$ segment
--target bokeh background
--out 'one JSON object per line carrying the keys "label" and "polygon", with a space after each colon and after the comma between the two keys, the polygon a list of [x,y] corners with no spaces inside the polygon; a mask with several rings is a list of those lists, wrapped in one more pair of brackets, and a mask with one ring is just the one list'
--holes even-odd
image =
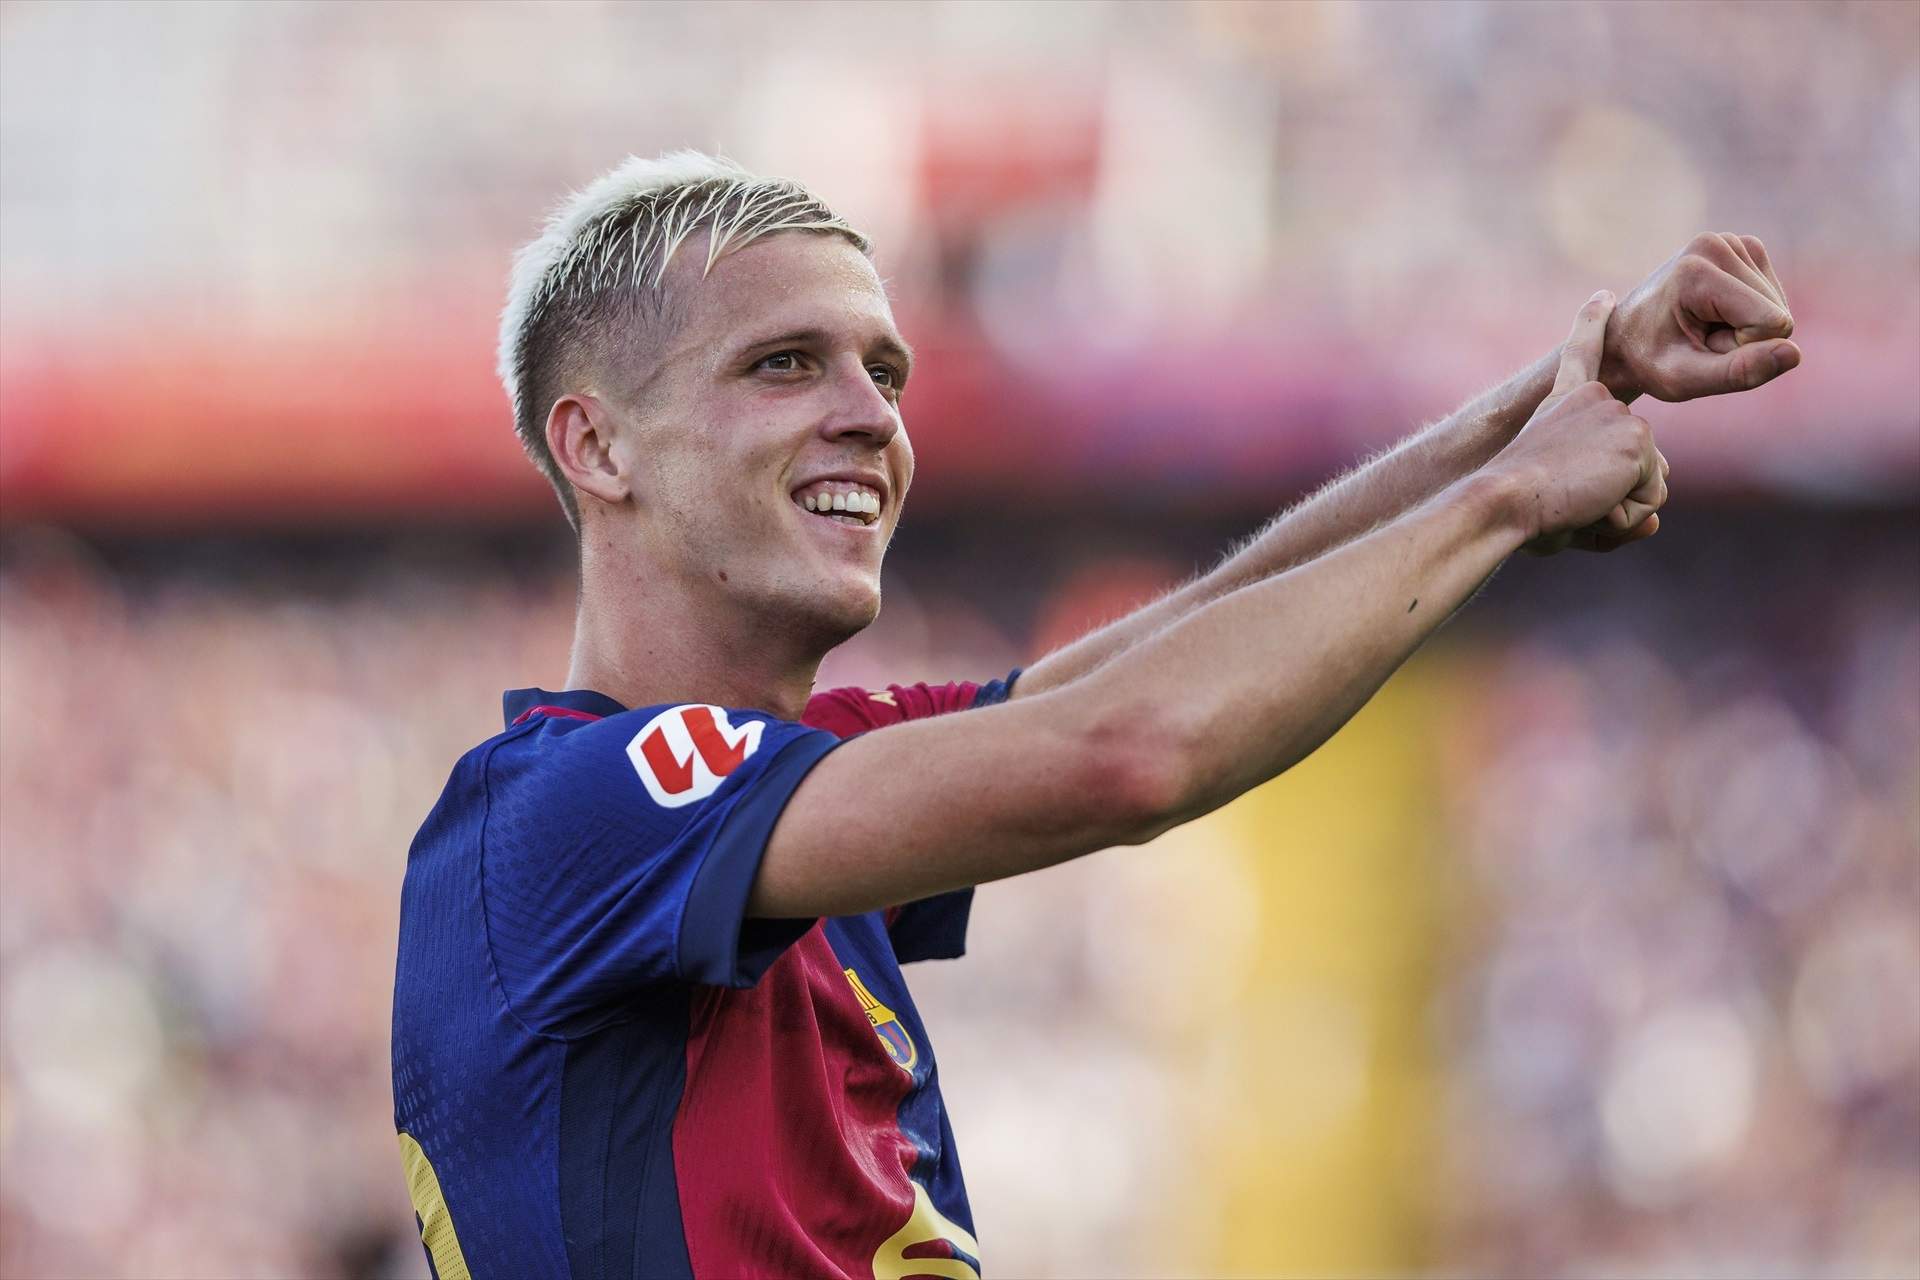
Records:
{"label": "bokeh background", "polygon": [[1787,284],[1805,367],[1753,395],[1643,408],[1673,463],[1674,498],[1659,538],[1613,556],[1514,562],[1323,752],[1243,802],[1157,842],[982,890],[968,959],[910,974],[936,1039],[990,1272],[1000,1275],[1912,1276],[1920,1273],[1920,5],[1890,4],[476,4],[7,3],[0,11],[0,1259],[6,1276],[424,1276],[392,1130],[386,1041],[399,883],[410,836],[461,751],[497,730],[500,689],[563,680],[574,582],[558,509],[518,452],[490,363],[508,256],[553,200],[629,154],[694,144],[809,182],[870,230],[921,367],[906,408],[922,464],[877,626],[828,660],[825,683],[991,677],[1208,564],[1224,544],[1338,471],[1551,347],[1593,288],[1627,289],[1703,229],[1760,234]]}

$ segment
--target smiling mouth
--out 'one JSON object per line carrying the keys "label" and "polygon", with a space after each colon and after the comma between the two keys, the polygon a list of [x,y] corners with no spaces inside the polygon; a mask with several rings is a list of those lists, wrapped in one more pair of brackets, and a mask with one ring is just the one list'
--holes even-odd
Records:
{"label": "smiling mouth", "polygon": [[879,522],[882,508],[882,500],[878,491],[871,487],[856,482],[828,481],[806,486],[792,494],[792,500],[806,512],[835,522],[858,527],[869,527]]}

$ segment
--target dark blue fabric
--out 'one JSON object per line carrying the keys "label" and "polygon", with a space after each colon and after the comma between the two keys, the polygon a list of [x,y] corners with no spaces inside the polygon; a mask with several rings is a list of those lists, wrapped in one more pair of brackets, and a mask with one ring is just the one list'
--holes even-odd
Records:
{"label": "dark blue fabric", "polygon": [[645,995],[640,1016],[567,1045],[558,1136],[560,1214],[572,1280],[692,1280],[673,1164],[673,1122],[685,1085],[685,1040],[691,999],[688,987],[664,987]]}
{"label": "dark blue fabric", "polygon": [[502,697],[504,717],[507,726],[511,728],[522,715],[538,706],[553,706],[586,713],[600,717],[612,716],[628,710],[613,698],[593,691],[575,690],[552,692],[538,688],[507,690]]}
{"label": "dark blue fabric", "polygon": [[1024,668],[1015,668],[1003,679],[988,682],[979,686],[972,703],[972,710],[1006,701],[1011,695]]}
{"label": "dark blue fabric", "polygon": [[597,721],[538,713],[463,756],[411,847],[402,894],[392,1045],[396,1128],[416,1139],[434,1169],[462,1252],[477,1277],[684,1276],[688,1271],[671,1150],[673,1119],[683,1091],[691,983],[723,976],[747,986],[812,922],[740,921],[767,835],[806,770],[838,742],[830,735],[745,710],[724,713],[732,726],[761,722],[759,744],[703,800],[664,809],[647,793],[626,746],[663,708],[623,711],[601,694],[525,690],[502,700],[509,720],[541,704],[608,716]]}
{"label": "dark blue fabric", "polygon": [[811,928],[815,919],[756,919],[743,922],[747,900],[768,838],[789,798],[810,769],[840,742],[829,733],[815,732],[790,742],[765,768],[754,787],[732,807],[688,892],[680,930],[679,974],[688,981],[739,988],[751,987],[785,948]]}
{"label": "dark blue fabric", "polygon": [[525,1028],[501,1000],[486,942],[477,859],[484,813],[482,780],[488,758],[506,737],[482,745],[461,759],[411,847],[402,892],[393,1017],[392,1052],[396,1128],[416,1139],[435,1172],[462,1251],[475,1276],[564,1277],[568,1271],[554,1186],[563,1043]]}
{"label": "dark blue fabric", "polygon": [[[749,711],[724,712],[731,726],[760,722],[758,746],[702,800],[665,808],[647,790],[627,749],[663,708],[629,710],[593,691],[524,689],[502,698],[508,722],[542,705],[601,719],[537,713],[462,757],[414,842],[403,889],[392,1037],[396,1126],[419,1142],[433,1166],[464,1256],[476,1277],[593,1277],[604,1280],[691,1276],[672,1147],[675,1117],[685,1090],[690,1011],[701,984],[751,987],[814,922],[742,919],[767,837],[805,774],[837,744],[832,735]],[[965,889],[901,907],[889,928],[880,912],[826,922],[833,951],[893,1013],[920,1055],[897,1119],[917,1154],[912,1172],[944,1214],[971,1229],[972,1221],[929,1041],[898,968],[900,961],[961,954],[973,892]],[[973,706],[1004,700],[1012,677],[980,687]]]}
{"label": "dark blue fabric", "polygon": [[928,960],[960,958],[964,953],[974,889],[969,887],[905,904],[895,913],[888,930],[898,961],[902,964]]}
{"label": "dark blue fabric", "polygon": [[534,1030],[565,1036],[582,1034],[623,1016],[623,1000],[639,988],[666,981],[749,985],[804,927],[748,931],[753,953],[744,959],[732,953],[741,935],[740,916],[768,835],[805,770],[839,742],[832,735],[742,709],[725,713],[735,726],[761,722],[760,745],[703,801],[663,809],[644,788],[627,748],[664,708],[643,708],[591,722],[538,715],[505,738],[486,768],[488,814],[481,856],[487,930],[500,984],[514,1012]]}

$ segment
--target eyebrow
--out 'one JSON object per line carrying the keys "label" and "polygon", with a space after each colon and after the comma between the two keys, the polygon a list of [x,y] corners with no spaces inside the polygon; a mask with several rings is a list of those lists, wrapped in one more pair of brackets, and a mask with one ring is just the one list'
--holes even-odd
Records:
{"label": "eyebrow", "polygon": [[[787,345],[803,345],[821,346],[830,345],[833,337],[827,331],[816,328],[804,328],[749,342],[740,349],[744,352]],[[903,374],[911,372],[915,357],[914,351],[904,339],[885,334],[872,344],[871,350],[894,358],[901,364]]]}

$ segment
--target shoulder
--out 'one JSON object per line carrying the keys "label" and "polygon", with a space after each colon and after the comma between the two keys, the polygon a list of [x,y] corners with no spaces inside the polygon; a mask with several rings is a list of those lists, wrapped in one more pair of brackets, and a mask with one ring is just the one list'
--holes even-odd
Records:
{"label": "shoulder", "polygon": [[587,722],[559,719],[533,721],[499,738],[485,764],[494,805],[508,792],[524,803],[583,810],[616,809],[642,818],[698,808],[701,802],[753,781],[787,748],[812,737],[830,746],[825,734],[763,712],[696,703],[639,708]]}
{"label": "shoulder", "polygon": [[742,911],[771,825],[807,770],[839,742],[834,736],[760,712],[700,703],[639,708],[589,721],[544,717],[501,739],[484,771],[487,813],[478,849],[482,909],[502,987],[529,1026],[574,1031],[605,1014],[608,1001],[646,984],[674,980],[746,986],[779,952],[742,930]]}

